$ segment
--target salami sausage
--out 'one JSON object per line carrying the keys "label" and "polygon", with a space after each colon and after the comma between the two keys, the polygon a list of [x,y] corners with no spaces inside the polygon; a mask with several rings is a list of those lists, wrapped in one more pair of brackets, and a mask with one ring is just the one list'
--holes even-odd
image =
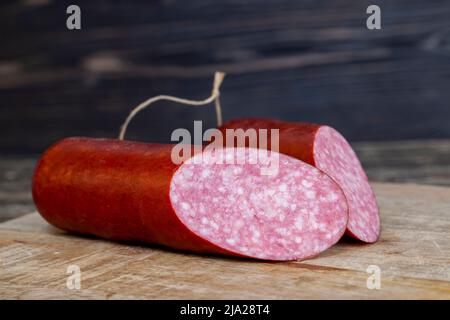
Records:
{"label": "salami sausage", "polygon": [[[225,148],[217,155],[206,151],[196,154],[181,164],[174,164],[171,160],[172,145],[152,144],[116,140],[83,138],[67,138],[55,144],[46,151],[38,163],[34,174],[32,187],[33,199],[40,214],[50,223],[57,227],[71,232],[94,235],[108,239],[158,244],[177,249],[203,253],[221,254],[270,260],[291,260],[308,258],[321,252],[337,242],[344,232],[348,217],[348,210],[344,194],[339,186],[324,173],[310,165],[288,156],[279,154],[279,168],[277,174],[261,175],[261,163],[252,164],[249,160],[259,155],[263,150],[248,148]],[[231,156],[236,157],[235,164],[221,163],[219,158],[225,159]]]}
{"label": "salami sausage", "polygon": [[[380,233],[380,225],[379,212],[375,197],[362,166],[354,151],[344,137],[334,129],[325,125],[302,123],[295,123],[265,119],[237,119],[224,124],[220,129],[225,133],[226,129],[279,129],[279,152],[304,161],[316,167],[326,173],[336,181],[342,188],[348,201],[349,213],[349,220],[347,228],[347,234],[352,237],[368,243],[376,242]],[[270,135],[268,144],[270,147]]]}

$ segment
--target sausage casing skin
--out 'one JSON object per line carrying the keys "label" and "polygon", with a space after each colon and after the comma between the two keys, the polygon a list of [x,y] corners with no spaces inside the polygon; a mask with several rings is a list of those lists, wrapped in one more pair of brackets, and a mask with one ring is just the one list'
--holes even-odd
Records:
{"label": "sausage casing skin", "polygon": [[[316,255],[337,242],[344,232],[348,217],[348,210],[344,194],[339,186],[324,173],[310,165],[280,153],[278,175],[271,176],[261,175],[260,165],[240,162],[233,164],[206,162],[196,163],[197,157],[212,157],[206,152],[197,154],[180,164],[174,164],[171,157],[173,145],[153,144],[107,139],[97,139],[77,137],[62,140],[50,147],[38,162],[33,179],[32,191],[37,210],[52,225],[71,232],[92,235],[113,240],[157,244],[190,252],[220,254],[269,260],[292,260],[303,259]],[[223,157],[235,156],[247,160],[263,151],[250,148],[224,148]]]}

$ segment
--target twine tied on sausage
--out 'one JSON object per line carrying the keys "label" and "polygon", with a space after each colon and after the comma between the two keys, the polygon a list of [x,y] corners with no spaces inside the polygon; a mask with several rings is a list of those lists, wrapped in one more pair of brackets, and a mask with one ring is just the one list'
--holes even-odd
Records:
{"label": "twine tied on sausage", "polygon": [[154,103],[161,100],[170,101],[182,104],[196,106],[203,106],[211,103],[214,101],[215,105],[217,125],[218,127],[222,125],[222,113],[220,99],[220,90],[219,90],[226,73],[217,71],[214,76],[214,81],[212,90],[211,95],[207,98],[203,100],[193,100],[181,98],[176,97],[167,95],[159,95],[148,99],[137,106],[130,112],[125,121],[121,127],[120,132],[118,139],[120,140],[124,140],[125,136],[128,126],[131,121],[139,112],[148,107]]}

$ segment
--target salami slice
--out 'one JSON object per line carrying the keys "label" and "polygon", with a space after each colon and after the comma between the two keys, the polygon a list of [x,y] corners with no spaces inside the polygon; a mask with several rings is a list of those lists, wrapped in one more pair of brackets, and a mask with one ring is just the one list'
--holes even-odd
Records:
{"label": "salami slice", "polygon": [[[302,259],[316,255],[337,242],[344,232],[348,217],[346,200],[341,188],[323,172],[299,160],[278,153],[278,173],[266,175],[260,173],[264,164],[250,161],[268,151],[248,148],[225,148],[219,152],[205,151],[194,155],[179,166],[171,161],[172,145],[150,144],[126,141],[84,138],[68,138],[57,143],[47,150],[37,165],[33,180],[33,196],[37,209],[48,222],[59,228],[76,233],[96,235],[108,239],[158,244],[178,249],[196,252],[229,255],[271,260],[289,260]],[[224,160],[234,157],[235,161],[231,164]]]}
{"label": "salami slice", "polygon": [[374,242],[378,239],[380,232],[380,225],[379,212],[375,197],[362,166],[354,151],[344,137],[334,129],[329,126],[305,123],[293,123],[275,120],[263,119],[237,119],[224,124],[220,129],[224,132],[228,129],[279,129],[279,152],[288,155],[306,162],[325,172],[337,182],[342,188],[348,201],[349,213],[349,220],[347,228],[347,234],[362,241],[370,243]]}

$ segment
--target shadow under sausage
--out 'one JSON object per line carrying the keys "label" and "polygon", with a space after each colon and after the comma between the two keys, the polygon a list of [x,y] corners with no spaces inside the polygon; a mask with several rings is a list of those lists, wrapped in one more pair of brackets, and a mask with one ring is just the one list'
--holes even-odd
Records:
{"label": "shadow under sausage", "polygon": [[[194,252],[179,249],[175,249],[161,244],[153,244],[145,242],[132,240],[118,240],[99,237],[94,235],[68,231],[63,231],[52,227],[58,234],[70,237],[75,237],[88,240],[99,241],[103,241],[108,243],[137,248],[153,250],[163,253],[167,253],[181,255],[191,258],[198,257],[203,257],[203,258],[227,261],[243,262],[253,264],[283,264],[290,265],[305,261],[306,262],[312,261],[316,258],[330,257],[339,255],[340,254],[339,250],[330,250],[328,249],[314,256],[300,260],[280,261],[258,259],[249,257],[231,256],[218,254],[214,253]],[[365,243],[346,235],[345,235],[334,245],[366,246],[372,244]]]}

